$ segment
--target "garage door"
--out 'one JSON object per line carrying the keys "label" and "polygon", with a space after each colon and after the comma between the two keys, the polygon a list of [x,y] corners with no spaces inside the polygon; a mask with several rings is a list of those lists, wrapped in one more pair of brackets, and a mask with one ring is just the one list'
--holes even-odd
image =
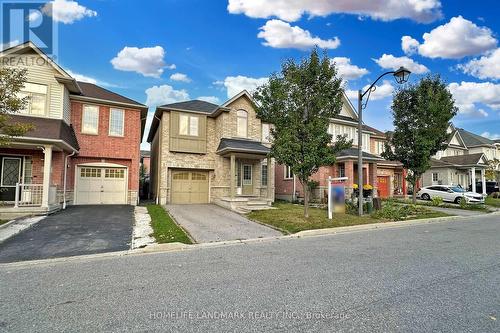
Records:
{"label": "garage door", "polygon": [[86,167],[78,167],[77,174],[77,181],[75,190],[76,198],[76,204],[127,204],[127,172],[126,168],[109,168],[85,166]]}
{"label": "garage door", "polygon": [[208,195],[208,172],[198,171],[174,171],[172,174],[172,195],[171,202],[177,204],[184,204],[207,203],[209,202]]}

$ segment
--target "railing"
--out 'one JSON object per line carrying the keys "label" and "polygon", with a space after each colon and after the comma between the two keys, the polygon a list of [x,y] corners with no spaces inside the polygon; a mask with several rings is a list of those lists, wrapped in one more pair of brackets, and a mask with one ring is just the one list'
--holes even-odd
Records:
{"label": "railing", "polygon": [[15,207],[37,206],[41,206],[42,204],[43,188],[43,184],[30,184],[16,183],[15,200]]}

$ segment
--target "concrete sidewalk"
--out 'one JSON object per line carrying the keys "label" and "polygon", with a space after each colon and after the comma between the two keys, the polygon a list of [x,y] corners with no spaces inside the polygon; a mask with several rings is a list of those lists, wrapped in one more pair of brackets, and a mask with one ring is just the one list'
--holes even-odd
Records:
{"label": "concrete sidewalk", "polygon": [[20,218],[10,221],[5,224],[0,226],[0,243],[16,235],[22,231],[28,228],[42,220],[47,216],[36,216],[34,217],[28,217]]}

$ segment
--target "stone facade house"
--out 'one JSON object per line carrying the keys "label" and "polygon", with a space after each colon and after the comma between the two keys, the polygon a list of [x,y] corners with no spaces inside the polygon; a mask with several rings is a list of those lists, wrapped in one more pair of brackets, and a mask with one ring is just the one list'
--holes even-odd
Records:
{"label": "stone facade house", "polygon": [[4,204],[0,209],[0,215],[4,218],[33,214],[49,213],[69,204],[136,204],[138,199],[139,146],[144,128],[147,111],[146,106],[93,84],[77,81],[30,42],[0,52],[0,60],[8,66],[27,69],[27,80],[21,92],[21,97],[27,97],[28,103],[22,111],[10,116],[9,122],[30,124],[34,127],[22,136],[13,138],[8,146],[0,147],[0,199]]}
{"label": "stone facade house", "polygon": [[[347,177],[345,182],[346,196],[351,195],[358,178],[357,166],[358,146],[357,123],[357,113],[348,98],[344,94],[342,111],[332,120],[329,127],[329,132],[333,137],[334,142],[338,135],[346,135],[347,139],[353,141],[352,147],[341,152],[337,156],[335,165],[321,167],[317,173],[311,176],[311,180],[315,181],[318,185],[312,192],[312,200],[326,200],[328,178]],[[375,196],[386,197],[391,197],[395,195],[406,195],[405,173],[400,162],[386,161],[381,156],[387,138],[386,134],[372,127],[364,125],[363,130],[362,148],[363,152],[363,177],[365,184],[371,185]],[[303,197],[303,189],[297,178],[291,173],[290,168],[284,165],[277,165],[275,173],[276,198],[292,201]]]}
{"label": "stone facade house", "polygon": [[171,203],[176,204],[212,203],[235,210],[244,211],[255,208],[265,208],[274,201],[274,162],[269,156],[269,124],[262,123],[256,114],[251,95],[247,91],[243,91],[220,106],[208,102],[195,100],[159,106],[156,110],[147,141],[151,144],[151,183],[150,187],[151,197],[161,204]]}

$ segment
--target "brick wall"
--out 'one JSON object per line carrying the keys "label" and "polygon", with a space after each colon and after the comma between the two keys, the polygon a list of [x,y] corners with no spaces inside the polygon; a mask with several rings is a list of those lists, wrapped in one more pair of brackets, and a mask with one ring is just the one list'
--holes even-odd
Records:
{"label": "brick wall", "polygon": [[99,112],[98,135],[85,134],[81,132],[82,114],[82,110],[84,103],[72,100],[71,105],[72,112],[71,117],[71,122],[74,128],[80,147],[80,151],[77,157],[72,159],[71,176],[67,177],[72,179],[71,187],[73,186],[74,174],[74,166],[81,163],[98,162],[114,163],[127,166],[128,168],[128,189],[137,191],[139,187],[139,175],[140,153],[141,131],[140,110],[125,109],[124,120],[124,137],[109,136],[109,106],[99,105]]}

